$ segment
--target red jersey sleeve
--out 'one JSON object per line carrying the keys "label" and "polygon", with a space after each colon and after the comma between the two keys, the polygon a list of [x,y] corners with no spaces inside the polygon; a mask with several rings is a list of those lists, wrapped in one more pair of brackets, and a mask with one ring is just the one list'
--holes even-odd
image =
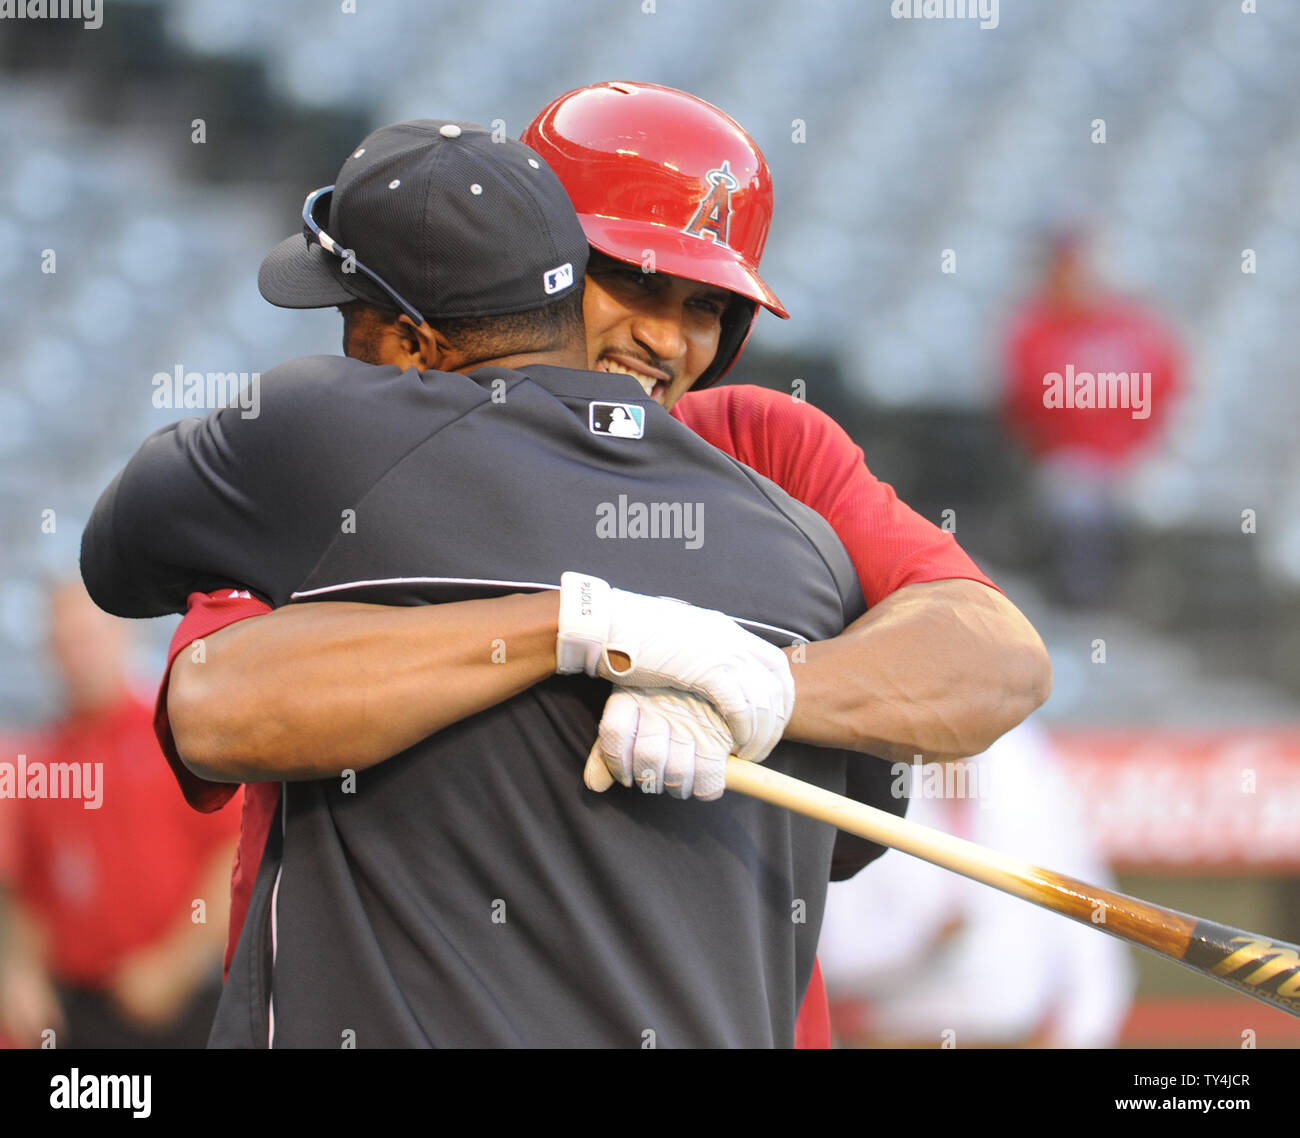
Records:
{"label": "red jersey sleeve", "polygon": [[819,962],[815,957],[811,978],[796,1022],[795,1049],[830,1049],[832,1041],[829,1000]]}
{"label": "red jersey sleeve", "polygon": [[154,730],[161,748],[188,804],[198,811],[212,814],[232,799],[239,789],[237,784],[211,782],[200,778],[187,768],[178,753],[167,716],[167,697],[171,668],[178,655],[197,640],[239,620],[269,613],[271,608],[244,590],[222,589],[208,594],[192,593],[188,599],[188,610],[172,639],[169,649],[166,670],[160,684],[154,715]]}
{"label": "red jersey sleeve", "polygon": [[[246,591],[229,588],[206,594],[194,593],[188,597],[189,609],[174,635],[170,646],[166,671],[160,686],[154,720],[154,732],[189,805],[205,814],[219,809],[241,789],[237,785],[210,782],[192,774],[179,757],[167,717],[166,702],[170,670],[178,654],[195,641],[237,621],[271,612],[271,608]],[[223,979],[227,975],[248,909],[261,855],[274,818],[279,798],[280,783],[258,783],[245,786],[239,825],[239,840],[232,869],[231,904],[227,945],[223,961]]]}
{"label": "red jersey sleeve", "polygon": [[905,585],[960,577],[997,588],[957,543],[955,537],[917,514],[897,498],[891,486],[878,480],[867,467],[862,450],[832,418],[816,408],[785,393],[744,384],[687,393],[670,412],[707,441],[771,480],[822,516],[836,532],[854,564],[868,608]]}

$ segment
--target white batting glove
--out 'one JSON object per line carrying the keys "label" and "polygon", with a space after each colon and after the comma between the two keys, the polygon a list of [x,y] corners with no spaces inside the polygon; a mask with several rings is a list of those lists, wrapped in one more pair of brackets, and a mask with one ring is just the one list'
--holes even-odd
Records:
{"label": "white batting glove", "polygon": [[[561,606],[557,644],[557,672],[596,675],[628,688],[671,688],[703,697],[720,712],[739,758],[753,761],[766,755],[782,735],[794,707],[794,683],[787,658],[781,650],[745,630],[725,614],[669,598],[647,596],[612,588],[600,578],[568,571],[561,577]],[[621,653],[628,659],[616,661],[611,661],[611,653]]]}
{"label": "white batting glove", "polygon": [[[718,709],[697,695],[672,689],[631,689],[616,687],[606,704],[600,724],[598,738],[588,758],[583,780],[589,788],[601,793],[616,781],[625,786],[637,785],[645,793],[666,793],[678,799],[692,797],[709,802],[721,796],[725,788],[725,764],[736,745]],[[762,762],[780,737],[772,739],[753,760]]]}

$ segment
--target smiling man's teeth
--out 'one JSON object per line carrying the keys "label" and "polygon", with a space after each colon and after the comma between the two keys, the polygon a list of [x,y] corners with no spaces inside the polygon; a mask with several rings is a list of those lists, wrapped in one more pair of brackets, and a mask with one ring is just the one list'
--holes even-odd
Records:
{"label": "smiling man's teeth", "polygon": [[625,374],[634,377],[645,391],[647,395],[653,396],[656,381],[650,377],[644,375],[627,368],[611,360],[601,360],[602,369],[610,373]]}

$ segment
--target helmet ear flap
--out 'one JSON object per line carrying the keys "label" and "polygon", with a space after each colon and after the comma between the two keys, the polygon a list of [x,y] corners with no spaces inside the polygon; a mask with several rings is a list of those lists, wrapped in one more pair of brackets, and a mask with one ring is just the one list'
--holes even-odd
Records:
{"label": "helmet ear flap", "polygon": [[715,383],[730,370],[750,335],[759,305],[750,299],[736,295],[724,310],[721,320],[721,329],[717,351],[713,360],[692,386],[690,390],[700,390]]}

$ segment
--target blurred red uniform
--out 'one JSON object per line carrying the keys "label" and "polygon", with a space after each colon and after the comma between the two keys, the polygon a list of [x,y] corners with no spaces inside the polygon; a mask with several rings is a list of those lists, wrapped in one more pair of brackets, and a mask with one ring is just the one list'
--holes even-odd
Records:
{"label": "blurred red uniform", "polygon": [[219,989],[216,967],[228,903],[225,887],[238,819],[238,806],[201,818],[190,811],[161,761],[150,707],[131,693],[127,682],[128,624],[97,609],[79,582],[50,590],[49,649],[66,711],[57,722],[12,741],[0,759],[0,920],[6,932],[0,950],[0,1028],[19,1046],[98,1047],[200,1047],[205,1044]]}
{"label": "blurred red uniform", "polygon": [[1161,439],[1182,386],[1182,357],[1172,330],[1140,303],[1107,290],[1093,272],[1080,234],[1068,230],[1055,236],[1035,295],[1018,309],[1007,330],[1002,411],[1005,423],[1034,460],[1035,528],[1049,567],[1054,600],[1065,605],[1089,607],[1111,603],[1125,560],[1127,495],[1122,481],[1134,463]]}
{"label": "blurred red uniform", "polygon": [[[1179,350],[1171,332],[1154,314],[1127,298],[1105,297],[1078,309],[1035,297],[1016,312],[1007,339],[1007,374],[1003,408],[1008,425],[1035,458],[1049,458],[1068,450],[1106,467],[1118,467],[1134,459],[1146,445],[1160,438],[1181,383]],[[1108,396],[1088,399],[1094,406],[1083,406],[1081,396],[1090,386],[1095,394],[1097,374],[1119,372],[1130,376],[1125,392],[1143,399],[1145,406],[1095,406]],[[1050,375],[1061,376],[1059,384],[1044,382]],[[1063,396],[1061,401],[1052,400],[1053,387]]]}
{"label": "blurred red uniform", "polygon": [[159,757],[151,707],[125,692],[120,703],[94,713],[75,714],[30,741],[25,752],[28,769],[60,763],[100,764],[102,801],[95,809],[87,798],[28,799],[13,803],[13,883],[16,896],[42,921],[48,936],[48,968],[60,983],[91,988],[102,987],[130,954],[159,938],[189,908],[208,860],[227,846],[238,830],[238,805],[201,817],[189,809]]}

